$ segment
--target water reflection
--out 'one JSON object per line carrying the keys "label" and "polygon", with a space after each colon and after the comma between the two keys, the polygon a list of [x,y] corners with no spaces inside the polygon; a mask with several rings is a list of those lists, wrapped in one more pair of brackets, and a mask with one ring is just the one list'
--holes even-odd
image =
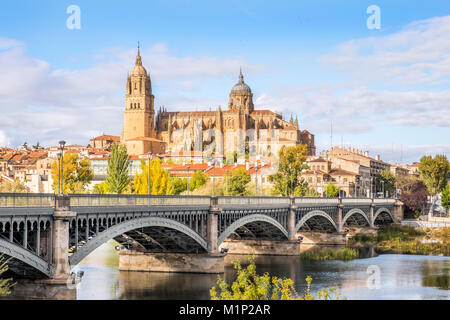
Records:
{"label": "water reflection", "polygon": [[[450,259],[446,257],[387,254],[378,254],[371,248],[359,248],[360,259],[349,261],[302,261],[298,256],[259,256],[255,258],[258,273],[268,272],[273,276],[293,278],[298,293],[304,293],[306,286],[305,279],[309,274],[313,279],[311,288],[313,292],[332,287],[349,299],[450,299],[449,280]],[[84,271],[84,276],[77,290],[73,290],[72,298],[83,299],[209,299],[209,289],[217,282],[217,275],[143,272],[122,272],[118,270],[118,256],[114,248],[114,243],[108,243],[99,248],[79,264],[76,269]],[[59,298],[57,294],[44,288],[29,283],[22,286],[22,297],[16,295],[16,298],[38,297],[40,291],[44,290],[47,297]],[[227,255],[224,279],[230,283],[236,276],[231,262],[237,258],[243,265],[247,265],[248,261],[245,255]],[[379,289],[372,289],[368,284],[368,267],[379,267]],[[66,292],[61,298],[69,297]]]}

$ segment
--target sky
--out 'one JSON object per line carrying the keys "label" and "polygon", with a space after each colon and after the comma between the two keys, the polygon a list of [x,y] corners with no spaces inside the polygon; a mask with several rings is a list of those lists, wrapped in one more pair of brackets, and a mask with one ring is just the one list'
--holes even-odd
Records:
{"label": "sky", "polygon": [[[16,147],[24,143],[51,146],[63,139],[69,143],[87,145],[90,138],[103,134],[120,135],[122,130],[126,76],[133,66],[139,41],[143,63],[151,77],[156,110],[162,105],[170,111],[226,109],[231,88],[238,81],[239,67],[243,70],[245,82],[252,88],[255,109],[268,109],[282,113],[285,119],[298,115],[300,127],[314,133],[317,151],[328,150],[331,145],[342,145],[369,151],[370,155],[380,154],[383,160],[394,163],[410,163],[425,155],[444,154],[450,158],[450,1],[308,0],[283,1],[235,0],[218,1],[158,0],[145,1],[61,0],[1,0],[0,5],[0,146]],[[380,29],[368,28],[367,21],[373,13],[366,10],[371,4],[380,8]],[[80,10],[80,28],[69,28],[73,12],[66,9],[75,4]]]}

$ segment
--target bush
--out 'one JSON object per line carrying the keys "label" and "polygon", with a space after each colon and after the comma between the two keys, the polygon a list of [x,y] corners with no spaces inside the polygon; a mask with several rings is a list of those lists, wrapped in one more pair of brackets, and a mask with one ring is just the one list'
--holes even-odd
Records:
{"label": "bush", "polygon": [[312,279],[309,275],[306,279],[307,287],[305,295],[301,296],[297,293],[293,285],[293,280],[289,278],[284,278],[272,277],[267,273],[260,275],[256,275],[256,267],[253,256],[249,256],[249,265],[243,269],[238,261],[234,261],[234,268],[237,272],[237,277],[230,287],[219,275],[217,283],[220,293],[215,286],[211,288],[210,295],[212,300],[298,300],[339,300],[341,295],[333,289],[327,290],[323,289],[315,296],[311,294],[310,287]]}

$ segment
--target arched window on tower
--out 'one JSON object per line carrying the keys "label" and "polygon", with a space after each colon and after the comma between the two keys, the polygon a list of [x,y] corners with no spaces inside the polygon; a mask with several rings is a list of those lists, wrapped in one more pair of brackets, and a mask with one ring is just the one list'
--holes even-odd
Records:
{"label": "arched window on tower", "polygon": [[138,103],[138,109],[140,109],[140,103]]}

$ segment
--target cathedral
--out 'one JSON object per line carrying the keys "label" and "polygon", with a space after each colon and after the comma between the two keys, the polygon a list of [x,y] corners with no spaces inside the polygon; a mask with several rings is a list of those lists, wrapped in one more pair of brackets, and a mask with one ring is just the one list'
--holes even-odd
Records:
{"label": "cathedral", "polygon": [[298,119],[283,120],[282,115],[269,110],[259,110],[254,108],[252,91],[244,81],[244,77],[241,70],[238,81],[232,88],[229,97],[228,108],[224,111],[220,106],[214,111],[204,111],[170,112],[161,107],[155,115],[154,106],[154,96],[152,92],[151,79],[143,65],[138,46],[135,66],[127,77],[125,102],[124,123],[120,142],[126,144],[129,155],[138,155],[150,152],[157,154],[187,152],[194,152],[212,155],[219,160],[236,158],[247,159],[251,158],[260,159],[267,157],[277,157],[280,149],[284,146],[307,145],[307,155],[315,155],[314,135],[307,131],[299,129]]}

